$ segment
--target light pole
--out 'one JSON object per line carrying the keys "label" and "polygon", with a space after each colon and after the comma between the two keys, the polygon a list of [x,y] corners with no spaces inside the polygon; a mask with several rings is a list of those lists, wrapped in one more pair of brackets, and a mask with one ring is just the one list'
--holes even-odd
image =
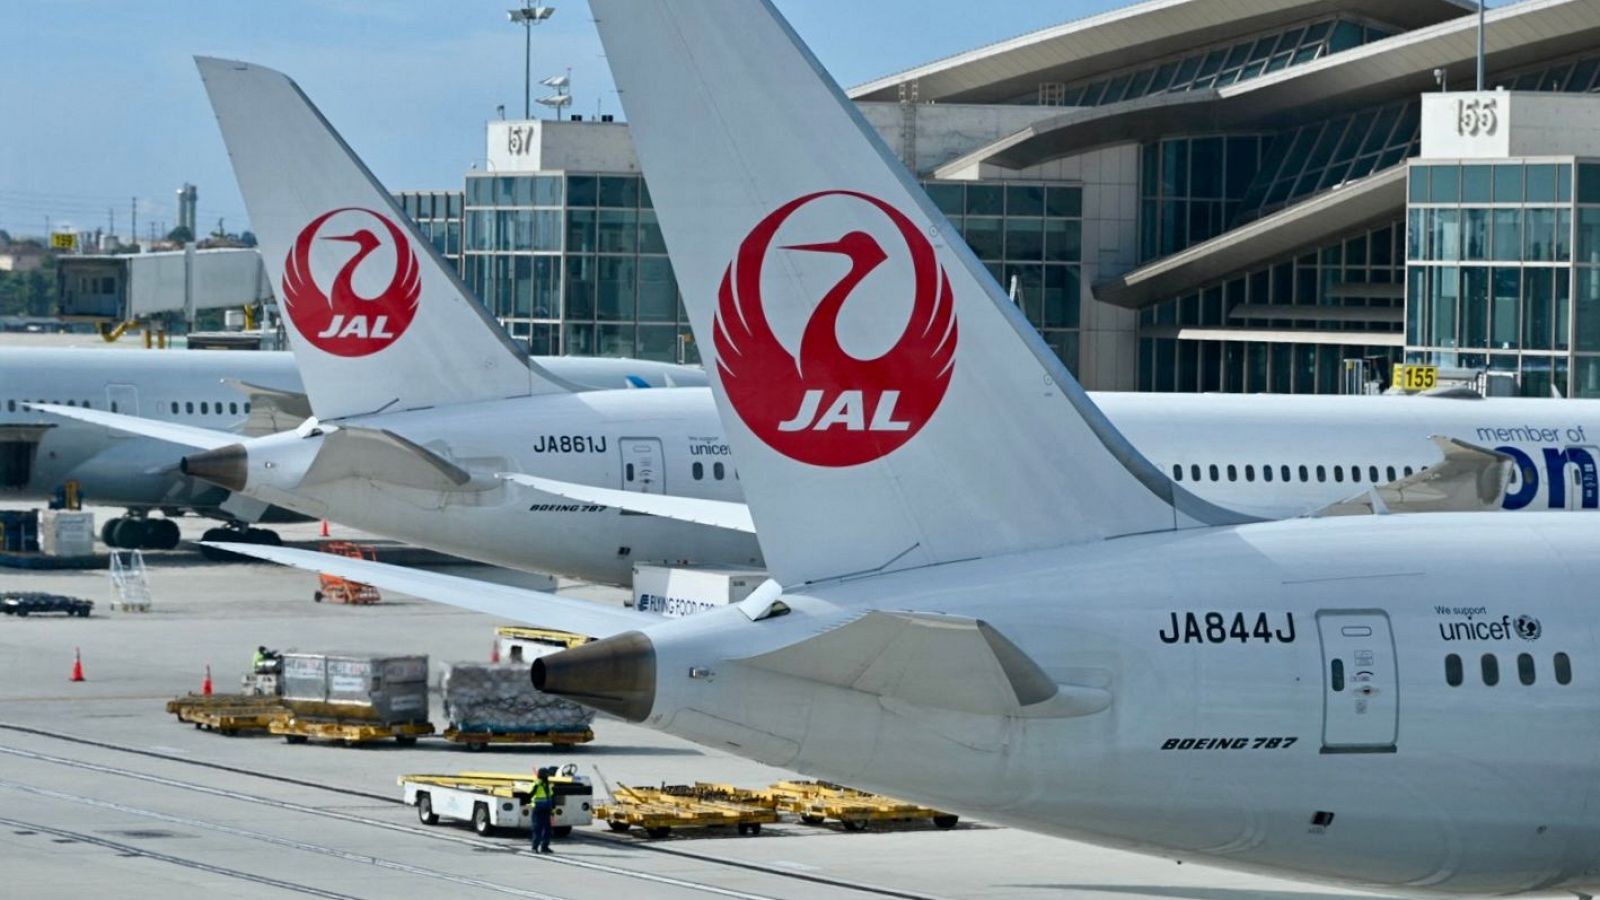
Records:
{"label": "light pole", "polygon": [[533,4],[532,0],[525,0],[522,8],[508,10],[508,20],[514,23],[523,23],[525,30],[525,70],[524,119],[531,119],[531,31],[533,26],[549,18],[555,11],[555,7]]}

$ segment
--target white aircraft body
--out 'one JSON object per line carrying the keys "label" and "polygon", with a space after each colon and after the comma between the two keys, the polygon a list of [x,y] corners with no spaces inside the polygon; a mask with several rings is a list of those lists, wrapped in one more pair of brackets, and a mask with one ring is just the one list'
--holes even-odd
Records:
{"label": "white aircraft body", "polygon": [[[1463,893],[1592,892],[1600,881],[1597,632],[1589,601],[1600,572],[1600,519],[1591,516],[1381,515],[1247,523],[1196,496],[1144,458],[1103,416],[767,2],[591,0],[701,349],[772,581],[735,606],[642,626],[638,615],[561,597],[279,548],[231,546],[243,553],[337,573],[472,609],[590,633],[601,639],[534,662],[535,685],[674,734],[772,764],[1025,828],[1183,859],[1394,891]],[[291,113],[275,89],[282,76],[240,63],[200,62],[226,131],[244,114],[272,124]],[[280,145],[237,163],[250,200],[249,172],[286,157]]]}
{"label": "white aircraft body", "polygon": [[[299,425],[311,412],[291,353],[165,350],[0,348],[0,498],[48,501],[72,481],[85,501],[129,508],[134,514],[104,521],[101,536],[110,546],[176,547],[177,525],[147,515],[157,508],[174,515],[189,509],[236,525],[226,539],[276,542],[268,529],[236,526],[297,519],[301,516],[182,474],[176,464],[188,447],[29,409],[30,403],[97,411],[232,434],[237,438],[278,433]],[[704,373],[696,368],[637,360],[588,358],[540,358],[536,361],[557,378],[589,390],[705,384]]]}

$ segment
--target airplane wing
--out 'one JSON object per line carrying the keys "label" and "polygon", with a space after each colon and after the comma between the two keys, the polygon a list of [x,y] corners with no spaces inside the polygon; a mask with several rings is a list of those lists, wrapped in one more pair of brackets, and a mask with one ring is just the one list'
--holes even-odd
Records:
{"label": "airplane wing", "polygon": [[545,493],[586,503],[754,534],[755,529],[748,507],[742,503],[644,493],[582,485],[519,473],[497,473],[497,478],[534,488]]}
{"label": "airplane wing", "polygon": [[1506,454],[1449,437],[1430,436],[1443,453],[1443,461],[1404,478],[1371,488],[1366,492],[1335,503],[1311,513],[1315,516],[1382,514],[1388,512],[1444,512],[1487,511],[1499,509],[1513,473],[1514,460]]}
{"label": "airplane wing", "polygon": [[222,383],[246,396],[250,404],[249,416],[240,431],[244,435],[255,437],[291,430],[313,415],[308,397],[303,393],[257,385],[237,379],[224,378]]}
{"label": "airplane wing", "polygon": [[313,551],[262,545],[225,542],[203,542],[207,546],[308,571],[331,574],[389,590],[410,594],[430,601],[540,627],[551,628],[599,638],[635,629],[651,621],[650,617],[631,611],[544,592]]}
{"label": "airplane wing", "polygon": [[187,447],[209,450],[237,443],[240,435],[229,432],[79,407],[68,407],[63,405],[28,403],[28,408],[105,427],[117,431],[165,441]]}

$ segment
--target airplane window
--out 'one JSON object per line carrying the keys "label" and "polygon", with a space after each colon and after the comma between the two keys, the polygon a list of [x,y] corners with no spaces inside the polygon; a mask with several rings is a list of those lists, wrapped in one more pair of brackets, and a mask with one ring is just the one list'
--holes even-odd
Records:
{"label": "airplane window", "polygon": [[702,462],[695,462],[692,466],[692,476],[694,480],[703,480],[704,474],[704,467]]}
{"label": "airplane window", "polygon": [[1183,481],[1183,470],[1181,465],[1175,464],[1172,467],[1172,476],[1174,481]]}
{"label": "airplane window", "polygon": [[1386,468],[1387,481],[1391,482],[1397,480],[1396,470],[1394,466],[1391,465]]}
{"label": "airplane window", "polygon": [[1316,468],[1316,480],[1320,483],[1326,482],[1326,470],[1324,466],[1318,465]]}
{"label": "airplane window", "polygon": [[237,403],[230,401],[228,405],[230,415],[234,415],[238,413]]}
{"label": "airplane window", "polygon": [[713,475],[716,480],[723,480],[725,476],[725,469],[724,464],[720,462],[713,463]]}
{"label": "airplane window", "polygon": [[1264,465],[1262,468],[1262,476],[1265,481],[1270,482],[1273,480],[1273,470],[1271,465]]}
{"label": "airplane window", "polygon": [[1331,664],[1330,682],[1332,690],[1336,692],[1342,692],[1345,686],[1344,667],[1342,659],[1335,658]]}
{"label": "airplane window", "polygon": [[1307,466],[1301,464],[1298,468],[1299,480],[1304,483],[1309,481],[1309,475]]}
{"label": "airplane window", "polygon": [[1237,481],[1237,469],[1235,465],[1229,464],[1227,467],[1227,471],[1228,481],[1232,482]]}
{"label": "airplane window", "polygon": [[1217,465],[1213,464],[1209,466],[1209,480],[1214,482],[1219,480],[1219,471]]}
{"label": "airplane window", "polygon": [[1377,467],[1375,466],[1369,466],[1369,481],[1376,484],[1379,480],[1379,475]]}
{"label": "airplane window", "polygon": [[176,415],[179,411],[179,405],[177,401],[171,401],[171,410],[172,414]]}
{"label": "airplane window", "polygon": [[1532,654],[1522,653],[1517,656],[1517,664],[1519,681],[1524,685],[1531,685],[1535,683],[1536,677],[1535,666]]}
{"label": "airplane window", "polygon": [[1445,671],[1447,684],[1453,687],[1460,686],[1463,681],[1463,667],[1461,657],[1456,654],[1448,654],[1445,659]]}
{"label": "airplane window", "polygon": [[1336,482],[1343,482],[1343,472],[1342,467],[1337,465],[1333,467],[1334,481]]}
{"label": "airplane window", "polygon": [[1254,465],[1246,465],[1244,469],[1245,473],[1245,478],[1247,482],[1253,482],[1255,474]]}
{"label": "airplane window", "polygon": [[1359,465],[1351,467],[1351,481],[1358,483],[1362,480],[1362,471]]}
{"label": "airplane window", "polygon": [[1497,686],[1499,679],[1498,658],[1493,654],[1484,654],[1481,658],[1481,672],[1484,683],[1489,686]]}
{"label": "airplane window", "polygon": [[119,406],[116,401],[112,401],[110,411],[116,414],[119,410]]}
{"label": "airplane window", "polygon": [[90,404],[89,400],[85,399],[80,402],[81,408],[90,408]]}
{"label": "airplane window", "polygon": [[13,398],[12,400],[8,400],[8,412],[16,412],[16,402]]}
{"label": "airplane window", "polygon": [[1280,469],[1281,481],[1286,482],[1291,481],[1291,471],[1289,465],[1282,465]]}
{"label": "airplane window", "polygon": [[250,402],[246,401],[243,405],[243,412],[247,414],[251,412],[251,406]]}
{"label": "airplane window", "polygon": [[1196,481],[1201,480],[1201,467],[1197,464],[1191,464],[1190,471],[1191,480]]}
{"label": "airplane window", "polygon": [[1569,655],[1563,652],[1559,652],[1554,655],[1554,661],[1555,677],[1558,684],[1563,685],[1570,684],[1572,676]]}
{"label": "airplane window", "polygon": [[185,401],[185,413],[192,415],[194,412],[194,403],[191,401]]}
{"label": "airplane window", "polygon": [[208,414],[209,412],[208,404],[205,400],[200,403],[200,410],[201,414]]}
{"label": "airplane window", "polygon": [[1405,466],[1403,470],[1404,477],[1410,477],[1413,473],[1413,468],[1410,466]]}
{"label": "airplane window", "polygon": [[76,405],[75,401],[68,399],[64,405],[71,407]]}
{"label": "airplane window", "polygon": [[635,480],[635,469],[633,463],[627,463],[625,467],[625,480],[631,482]]}

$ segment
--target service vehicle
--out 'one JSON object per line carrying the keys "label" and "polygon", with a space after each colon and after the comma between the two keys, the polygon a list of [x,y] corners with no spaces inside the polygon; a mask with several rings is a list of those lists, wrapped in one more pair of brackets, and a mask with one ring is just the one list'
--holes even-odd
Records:
{"label": "service vehicle", "polygon": [[[532,774],[464,772],[456,774],[409,774],[398,777],[405,803],[416,808],[419,821],[428,825],[438,824],[441,818],[470,823],[477,834],[486,836],[500,830],[531,829],[531,809],[529,799],[535,780]],[[592,824],[593,818],[593,787],[590,777],[578,775],[575,764],[566,764],[550,780],[556,803],[552,816],[553,832],[557,838],[570,835],[574,827]]]}

